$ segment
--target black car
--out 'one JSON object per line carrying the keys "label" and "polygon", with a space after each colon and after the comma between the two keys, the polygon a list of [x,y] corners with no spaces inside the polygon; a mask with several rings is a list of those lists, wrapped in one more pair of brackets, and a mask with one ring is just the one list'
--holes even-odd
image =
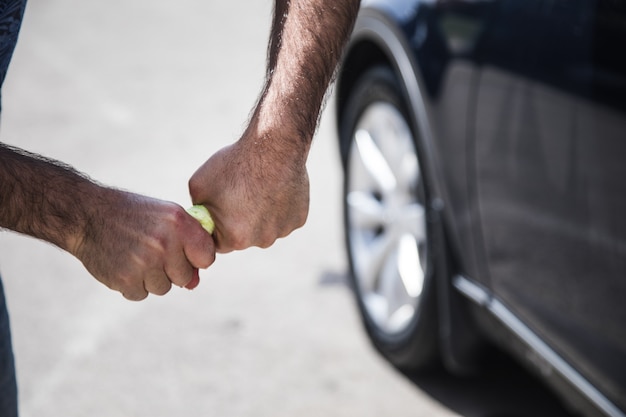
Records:
{"label": "black car", "polygon": [[354,33],[343,60],[336,86],[337,118],[345,182],[344,194],[346,242],[356,297],[365,327],[376,348],[392,363],[401,369],[420,370],[442,363],[454,373],[477,370],[492,345],[511,354],[547,381],[567,402],[585,415],[626,416],[626,0],[364,0]]}

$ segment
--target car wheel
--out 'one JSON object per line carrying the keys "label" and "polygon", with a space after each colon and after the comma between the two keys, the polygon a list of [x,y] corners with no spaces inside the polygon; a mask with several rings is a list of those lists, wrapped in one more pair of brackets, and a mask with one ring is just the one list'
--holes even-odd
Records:
{"label": "car wheel", "polygon": [[370,338],[377,349],[392,363],[401,369],[419,369],[429,367],[437,363],[437,328],[434,244],[437,230],[431,218],[428,186],[421,167],[417,140],[399,82],[388,67],[376,67],[364,73],[352,90],[340,119],[340,135],[346,149],[344,184],[344,226],[353,287],[363,322]]}

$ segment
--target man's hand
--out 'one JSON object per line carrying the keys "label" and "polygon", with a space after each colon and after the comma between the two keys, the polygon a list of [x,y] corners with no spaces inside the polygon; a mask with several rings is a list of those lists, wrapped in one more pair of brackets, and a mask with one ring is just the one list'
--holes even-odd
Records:
{"label": "man's hand", "polygon": [[211,236],[179,205],[101,186],[65,164],[0,143],[0,227],[8,229],[47,241],[75,255],[98,280],[132,300],[144,299],[149,293],[166,294],[173,284],[193,289],[198,283],[198,268],[206,268],[214,262],[215,248]]}
{"label": "man's hand", "polygon": [[215,250],[212,238],[183,208],[175,204],[106,188],[97,200],[98,206],[91,208],[85,232],[69,250],[81,260],[90,273],[109,288],[119,291],[129,300],[142,300],[150,293],[162,296],[169,291],[172,284],[191,289],[199,283],[198,268],[208,268],[215,260]]}
{"label": "man's hand", "polygon": [[233,145],[223,149],[209,159],[190,179],[190,191],[194,204],[206,205],[216,222],[215,240],[218,252],[227,252],[252,246],[266,247],[304,224],[308,213],[309,185],[305,164],[328,86],[331,82],[341,54],[351,32],[360,4],[360,0],[276,0],[269,45],[266,82],[248,127],[242,138]]}
{"label": "man's hand", "polygon": [[217,251],[223,253],[247,248],[251,246],[268,247],[278,238],[284,237],[304,224],[308,213],[309,197],[309,182],[305,164],[306,152],[292,148],[295,141],[290,137],[288,141],[277,137],[286,133],[277,131],[262,134],[253,123],[241,139],[234,144],[219,151],[203,164],[192,177],[189,183],[191,197],[194,204],[204,204],[211,214],[215,223],[214,237]]}

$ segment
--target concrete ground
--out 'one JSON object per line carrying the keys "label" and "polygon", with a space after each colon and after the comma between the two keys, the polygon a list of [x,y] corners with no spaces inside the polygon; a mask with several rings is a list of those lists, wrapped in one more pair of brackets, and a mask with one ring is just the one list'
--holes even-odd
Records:
{"label": "concrete ground", "polygon": [[[97,282],[71,256],[47,244],[7,232],[0,233],[0,271],[4,279],[13,326],[22,416],[138,416],[272,416],[376,417],[383,416],[453,416],[462,410],[440,394],[448,379],[420,388],[422,382],[401,377],[373,352],[361,328],[350,293],[344,284],[346,267],[342,241],[340,195],[341,178],[330,102],[309,159],[312,203],[308,225],[266,250],[253,249],[218,257],[213,267],[201,273],[202,283],[194,292],[175,288],[167,295],[132,304]],[[237,138],[256,99],[264,73],[266,43],[272,5],[270,0],[223,1],[161,0],[30,0],[17,49],[3,92],[2,141],[67,162],[101,182],[189,206],[187,179],[209,155]],[[457,384],[457,395],[468,388]]]}

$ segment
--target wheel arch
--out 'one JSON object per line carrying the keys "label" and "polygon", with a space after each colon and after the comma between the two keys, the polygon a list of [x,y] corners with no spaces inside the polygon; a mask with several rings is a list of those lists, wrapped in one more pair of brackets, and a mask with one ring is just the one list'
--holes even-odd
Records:
{"label": "wheel arch", "polygon": [[[389,66],[402,86],[403,97],[410,110],[409,114],[412,130],[422,138],[418,142],[420,147],[419,151],[423,155],[422,168],[432,188],[431,193],[432,211],[442,230],[443,240],[437,249],[445,252],[446,263],[438,266],[441,273],[437,274],[438,309],[440,318],[439,333],[441,355],[446,368],[456,373],[466,373],[471,372],[478,367],[479,356],[476,352],[481,339],[466,310],[466,300],[454,290],[451,284],[451,277],[457,273],[459,247],[453,220],[445,209],[446,197],[446,188],[442,181],[442,172],[431,121],[428,99],[423,93],[425,89],[418,64],[403,32],[383,11],[371,8],[364,8],[359,15],[351,40],[346,50],[337,80],[336,95],[336,112],[337,132],[344,116],[346,104],[359,78],[370,68],[381,65]],[[339,136],[339,145],[342,164],[345,166],[348,153],[348,139]]]}
{"label": "wheel arch", "polygon": [[[428,101],[422,92],[426,90],[420,75],[420,68],[413,55],[406,37],[400,28],[380,10],[365,8],[359,16],[350,43],[347,48],[337,80],[336,97],[336,120],[339,126],[343,117],[346,103],[359,77],[370,68],[379,65],[385,65],[391,68],[402,86],[403,98],[411,110],[409,115],[412,129],[421,137],[419,150],[424,157],[426,175],[433,187],[432,200],[443,209],[443,203],[447,201],[445,187],[441,180],[442,176],[433,134]],[[344,138],[339,137],[339,143],[342,163],[346,163],[347,147]]]}

